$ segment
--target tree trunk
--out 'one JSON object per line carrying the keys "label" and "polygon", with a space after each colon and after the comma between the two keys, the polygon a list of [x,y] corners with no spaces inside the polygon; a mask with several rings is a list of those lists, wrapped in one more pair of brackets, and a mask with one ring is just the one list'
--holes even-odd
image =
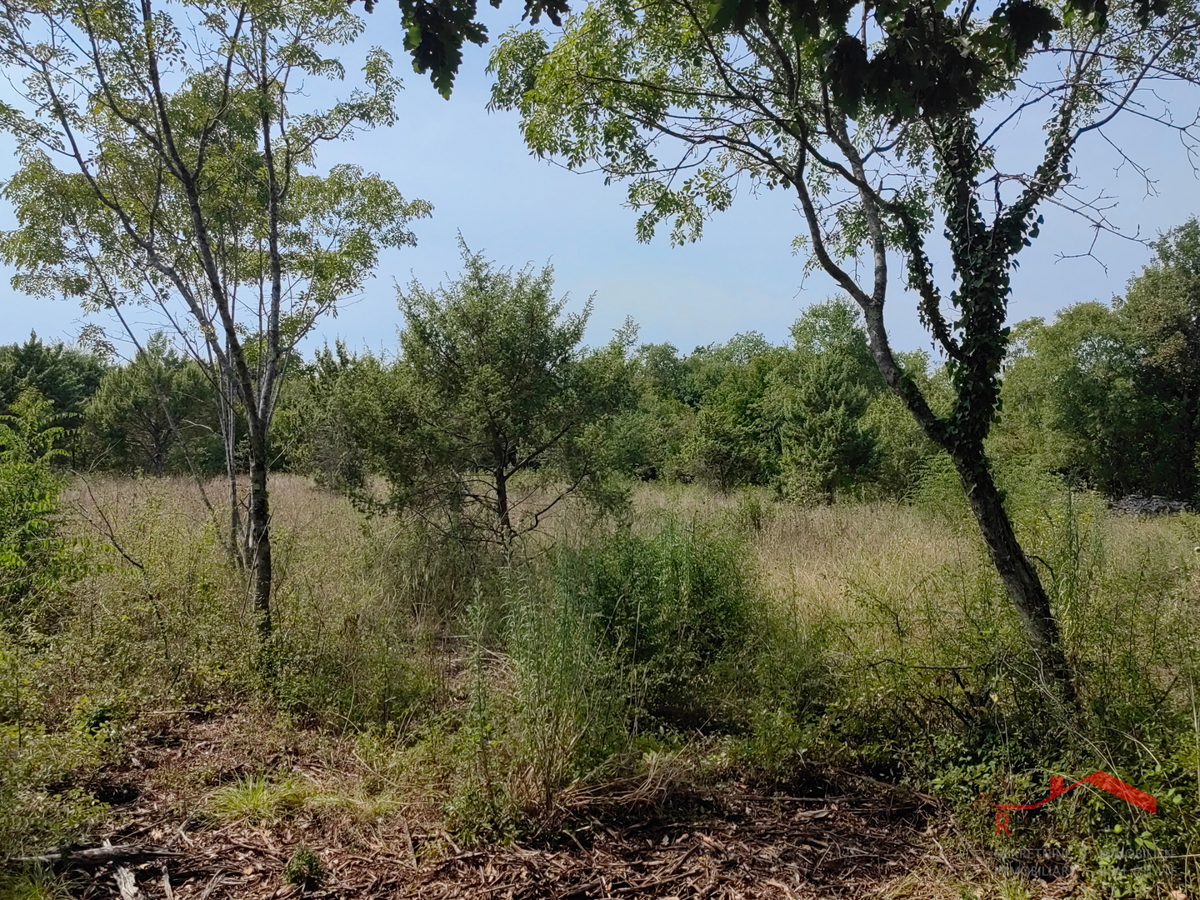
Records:
{"label": "tree trunk", "polygon": [[248,562],[244,552],[243,531],[240,510],[237,479],[236,444],[236,421],[234,412],[224,399],[218,401],[222,407],[220,420],[230,508],[229,517],[228,551],[231,561],[243,568],[247,568]]}
{"label": "tree trunk", "polygon": [[503,465],[494,472],[496,486],[498,525],[505,547],[511,542],[513,535],[507,492],[507,474]]}
{"label": "tree trunk", "polygon": [[249,553],[253,577],[253,592],[256,623],[260,638],[264,643],[271,637],[272,627],[270,602],[272,585],[272,554],[269,528],[270,516],[267,486],[268,462],[265,442],[253,439],[251,450],[250,481],[248,520]]}
{"label": "tree trunk", "polygon": [[883,305],[861,295],[860,305],[864,312],[870,346],[878,368],[885,381],[900,397],[928,438],[950,455],[993,563],[1020,618],[1042,670],[1042,678],[1048,684],[1055,685],[1065,701],[1073,707],[1077,702],[1077,692],[1072,670],[1068,664],[1049,598],[1039,577],[1019,543],[999,491],[994,482],[981,443],[968,450],[953,441],[944,423],[932,410],[919,388],[905,376],[893,357],[883,322]]}
{"label": "tree trunk", "polygon": [[1023,624],[1039,662],[1043,684],[1058,686],[1065,701],[1073,705],[1076,701],[1076,689],[1062,644],[1061,635],[1047,594],[1035,569],[1021,547],[981,449],[973,454],[957,450],[951,454],[979,528],[994,565]]}

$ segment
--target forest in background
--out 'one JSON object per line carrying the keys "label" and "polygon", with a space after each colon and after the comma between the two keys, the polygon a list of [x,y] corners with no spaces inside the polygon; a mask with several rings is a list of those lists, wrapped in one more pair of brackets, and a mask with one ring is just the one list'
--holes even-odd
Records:
{"label": "forest in background", "polygon": [[[849,301],[834,299],[809,306],[793,326],[791,344],[776,347],[754,331],[682,354],[671,344],[638,344],[632,319],[607,348],[585,348],[579,344],[586,315],[565,327],[580,333],[557,351],[594,370],[606,402],[585,413],[592,483],[614,477],[673,483],[698,481],[723,491],[745,486],[767,486],[780,498],[810,502],[909,498],[938,452],[878,374],[858,312]],[[1112,499],[1139,493],[1191,504],[1197,497],[1197,445],[1200,423],[1200,224],[1194,218],[1157,241],[1154,259],[1113,303],[1086,302],[1067,307],[1051,322],[1033,318],[1014,325],[1002,386],[1002,411],[990,437],[990,449],[1002,463],[1054,476],[1073,488],[1097,491]],[[75,471],[213,477],[225,468],[218,385],[210,371],[158,333],[129,360],[36,338],[0,347],[0,402],[6,415],[46,402],[44,425],[63,429],[55,443]],[[416,365],[398,348],[382,358],[335,345],[305,358],[293,352],[280,385],[271,470],[312,476],[331,489],[361,489],[370,475],[385,475],[414,438]],[[524,403],[531,429],[563,411],[550,400],[516,399],[523,389],[511,346],[530,336],[522,321],[516,331],[480,342],[474,364],[502,370],[512,383],[495,386],[497,408]],[[951,404],[952,390],[945,369],[926,352],[902,353],[903,367],[942,410]],[[564,303],[552,304],[552,271],[537,272],[542,331],[548,335]],[[495,328],[484,310],[466,311],[455,339]],[[467,252],[466,265],[484,268],[502,293],[508,273]],[[509,302],[516,310],[523,287],[514,285]]]}

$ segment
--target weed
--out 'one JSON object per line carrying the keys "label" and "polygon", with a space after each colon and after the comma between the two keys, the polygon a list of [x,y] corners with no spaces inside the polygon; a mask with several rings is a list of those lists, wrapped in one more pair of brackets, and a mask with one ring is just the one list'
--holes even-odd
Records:
{"label": "weed", "polygon": [[326,873],[316,853],[306,847],[301,846],[292,854],[284,868],[282,875],[284,882],[291,885],[297,885],[307,890],[314,890],[319,888],[324,881]]}
{"label": "weed", "polygon": [[723,718],[723,668],[743,650],[748,632],[753,579],[745,564],[744,551],[738,541],[700,525],[669,518],[655,534],[645,537],[623,530],[595,544],[565,549],[559,553],[556,574],[559,590],[594,627],[597,640],[623,661],[629,699],[640,714],[634,721],[635,730],[660,723],[682,728],[711,727]]}
{"label": "weed", "polygon": [[[441,817],[457,840],[503,840],[558,821],[588,803],[641,802],[710,778],[724,767],[783,783],[807,766],[835,764],[910,782],[954,804],[960,831],[977,847],[1065,846],[1099,890],[1136,895],[1147,884],[1182,884],[1200,841],[1200,654],[1200,528],[1194,515],[1148,520],[1114,517],[1097,498],[1016,468],[999,472],[1020,534],[1051,594],[1080,683],[1083,715],[1063,718],[1043,701],[1020,624],[973,528],[955,474],[932,460],[912,504],[878,503],[811,507],[763,502],[763,492],[722,495],[691,486],[637,486],[632,517],[620,524],[567,507],[511,562],[438,539],[417,522],[360,518],[347,503],[289,475],[274,479],[278,680],[262,701],[308,727],[352,734],[360,764],[317,786],[292,776],[253,775],[215,790],[204,806],[215,819],[274,822],[301,806],[324,818],[372,825],[397,814]],[[121,757],[144,709],[247,702],[260,688],[253,671],[254,632],[245,614],[245,587],[193,485],[167,479],[113,479],[66,491],[65,538],[92,538],[85,578],[62,589],[65,610],[50,629],[0,634],[0,844],[21,853],[85,839],[103,809],[85,789],[104,765]],[[1159,813],[1151,818],[1082,788],[1036,816],[1018,817],[1011,845],[996,843],[993,802],[1038,800],[1051,775],[1079,776],[1106,770],[1159,798]],[[1147,852],[1167,860],[1153,871],[1139,862]],[[985,896],[1010,889],[993,877]]]}
{"label": "weed", "polygon": [[65,875],[57,873],[45,866],[32,866],[12,874],[0,875],[0,896],[6,900],[72,900],[75,886],[72,880]]}
{"label": "weed", "polygon": [[217,789],[210,797],[206,806],[208,813],[219,821],[245,821],[253,823],[272,823],[287,813],[302,806],[308,794],[307,786],[298,778],[290,775],[274,780],[265,775],[257,774],[242,777]]}

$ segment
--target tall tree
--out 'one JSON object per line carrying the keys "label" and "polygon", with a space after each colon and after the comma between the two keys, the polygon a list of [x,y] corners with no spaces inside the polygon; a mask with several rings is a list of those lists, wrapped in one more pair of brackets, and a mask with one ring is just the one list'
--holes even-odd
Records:
{"label": "tall tree", "polygon": [[1155,244],[1156,258],[1130,281],[1124,297],[1115,298],[1112,307],[1097,302],[1077,304],[1060,311],[1052,324],[1037,319],[1019,323],[1015,331],[1019,350],[1004,377],[1005,416],[995,437],[998,451],[1031,459],[1040,467],[1067,475],[1111,494],[1144,492],[1194,500],[1197,490],[1197,441],[1200,436],[1200,227],[1194,219],[1162,236]]}
{"label": "tall tree", "polygon": [[884,387],[872,360],[858,310],[844,300],[833,300],[811,306],[791,328],[795,346],[783,364],[771,374],[770,387],[762,402],[763,414],[774,426],[780,450],[780,486],[787,495],[818,498],[831,504],[838,493],[875,477],[877,466],[876,435],[863,419],[874,394]]}
{"label": "tall tree", "polygon": [[[900,0],[785,2],[778,0],[648,0],[598,0],[569,20],[553,42],[540,30],[513,31],[493,52],[494,106],[520,110],[525,138],[536,153],[560,157],[571,167],[598,167],[611,177],[632,179],[628,200],[642,211],[637,234],[647,240],[660,222],[670,220],[674,241],[698,239],[708,213],[730,206],[739,179],[789,190],[798,200],[810,256],[862,309],[875,365],[930,438],[951,456],[997,570],[1024,624],[1048,681],[1074,697],[1073,683],[1048,595],[1017,540],[983,448],[997,409],[1011,275],[1017,254],[1039,234],[1041,206],[1052,199],[1087,212],[1086,199],[1070,191],[1076,148],[1134,103],[1144,117],[1172,121],[1152,82],[1197,79],[1197,10],[1194,0],[1067,0],[1059,4],[1014,0],[988,5]],[[901,257],[922,318],[947,360],[956,398],[950,413],[940,416],[894,356],[884,324],[890,260]],[[1044,110],[1045,148],[1028,171],[1009,149],[1027,150],[1029,120]],[[937,278],[930,246],[945,236],[950,270]]]}
{"label": "tall tree", "polygon": [[[380,247],[412,243],[407,220],[428,212],[427,204],[405,202],[393,185],[354,166],[338,166],[325,176],[310,173],[321,145],[394,120],[397,85],[384,52],[370,51],[363,70],[366,87],[323,109],[303,105],[317,81],[343,76],[343,65],[330,53],[356,38],[362,25],[341,0],[157,2],[153,0],[52,1],[44,3],[6,3],[0,13],[0,49],[17,90],[0,109],[0,121],[19,141],[21,166],[4,187],[21,227],[0,237],[0,256],[17,267],[16,287],[41,296],[75,296],[126,321],[125,306],[133,301],[157,310],[196,357],[209,363],[228,426],[235,411],[245,419],[250,485],[243,561],[253,572],[254,609],[261,636],[270,636],[272,568],[267,482],[272,418],[290,347],[342,298],[357,290],[372,270]],[[231,457],[231,515],[236,516],[237,494]]]}
{"label": "tall tree", "polygon": [[997,453],[1115,495],[1146,489],[1157,491],[1170,466],[1159,443],[1164,431],[1160,408],[1139,390],[1141,364],[1135,344],[1117,313],[1102,303],[1077,304],[1061,311],[1052,325],[1036,319],[1019,323],[1013,330],[1019,349],[1005,371],[1003,390],[1005,413],[991,440]]}
{"label": "tall tree", "polygon": [[142,471],[161,476],[169,472],[188,472],[190,467],[213,475],[213,462],[221,457],[213,452],[220,443],[216,413],[216,398],[199,365],[171,347],[164,333],[155,334],[130,362],[109,369],[87,407],[86,426],[93,443],[94,461],[102,466],[127,471]]}
{"label": "tall tree", "polygon": [[758,332],[735,335],[729,342],[698,348],[685,359],[687,400],[698,408],[684,450],[689,473],[723,490],[739,485],[768,483],[775,474],[775,459],[768,438],[769,426],[760,416],[760,406],[771,374],[780,361],[783,350],[773,346]]}
{"label": "tall tree", "polygon": [[98,387],[107,366],[103,358],[98,354],[62,344],[45,344],[33,333],[25,343],[0,346],[0,413],[10,408],[27,388],[35,388],[55,409],[62,417],[59,426],[69,431],[78,428],[86,404]]}
{"label": "tall tree", "polygon": [[1193,500],[1200,489],[1200,461],[1197,454],[1200,447],[1200,220],[1194,217],[1164,235],[1155,243],[1156,257],[1129,285],[1125,297],[1117,300],[1117,314],[1132,333],[1140,357],[1143,393],[1157,398],[1162,410],[1159,433],[1161,442],[1160,459],[1165,458],[1173,476],[1163,480],[1162,490]]}

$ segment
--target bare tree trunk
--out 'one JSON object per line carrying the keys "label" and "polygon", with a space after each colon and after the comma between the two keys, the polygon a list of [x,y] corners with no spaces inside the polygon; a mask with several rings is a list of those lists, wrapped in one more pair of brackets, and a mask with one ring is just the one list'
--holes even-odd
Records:
{"label": "bare tree trunk", "polygon": [[994,565],[1019,616],[1041,667],[1041,680],[1045,685],[1058,685],[1066,702],[1073,705],[1076,701],[1076,686],[1063,649],[1060,631],[1048,596],[1036,571],[1020,545],[998,489],[981,450],[972,454],[954,450],[951,455],[977,523]]}
{"label": "bare tree trunk", "polygon": [[237,417],[233,399],[236,388],[231,374],[223,367],[218,376],[218,416],[221,429],[229,496],[229,521],[228,550],[231,560],[243,568],[247,567],[249,561],[246,555],[238,492],[236,451],[237,435]]}
{"label": "bare tree trunk", "polygon": [[272,550],[269,529],[270,515],[267,485],[269,464],[266,441],[252,437],[251,445],[249,507],[248,514],[248,536],[250,563],[252,568],[254,608],[257,630],[264,645],[270,639],[272,631],[271,609],[270,605],[273,575],[272,562]]}

